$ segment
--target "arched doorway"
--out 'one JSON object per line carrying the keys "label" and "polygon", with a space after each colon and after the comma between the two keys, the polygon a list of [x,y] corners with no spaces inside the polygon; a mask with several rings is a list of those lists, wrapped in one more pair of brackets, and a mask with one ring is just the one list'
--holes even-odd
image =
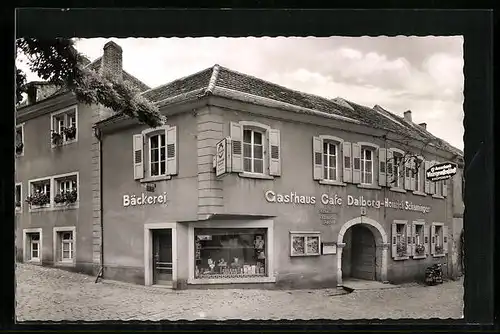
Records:
{"label": "arched doorway", "polygon": [[342,287],[343,277],[352,277],[387,282],[387,272],[388,240],[387,234],[381,225],[376,221],[365,216],[361,216],[353,219],[345,223],[339,232],[337,246],[337,284]]}

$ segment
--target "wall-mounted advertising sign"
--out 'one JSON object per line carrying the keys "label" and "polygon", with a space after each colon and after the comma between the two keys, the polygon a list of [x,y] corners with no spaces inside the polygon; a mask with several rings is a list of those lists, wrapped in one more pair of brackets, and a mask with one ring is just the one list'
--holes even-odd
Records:
{"label": "wall-mounted advertising sign", "polygon": [[445,180],[450,178],[457,173],[457,165],[453,163],[441,163],[443,164],[438,164],[431,167],[426,171],[426,176],[429,181],[434,182],[442,180]]}
{"label": "wall-mounted advertising sign", "polygon": [[345,198],[343,198],[337,194],[333,195],[327,194],[322,194],[317,201],[316,196],[305,195],[301,195],[294,191],[284,194],[277,193],[271,190],[267,190],[264,195],[267,202],[274,203],[316,205],[316,203],[328,206],[338,206],[359,207],[363,207],[379,209],[383,207],[400,210],[421,212],[422,213],[430,213],[431,207],[413,203],[413,202],[404,200],[400,201],[396,200],[396,201],[385,198],[383,200],[375,199],[368,199],[363,196],[355,196],[349,195]]}
{"label": "wall-mounted advertising sign", "polygon": [[123,195],[123,207],[148,205],[167,204],[167,195],[165,191],[163,194],[157,195],[149,195],[143,192],[140,196],[134,195]]}
{"label": "wall-mounted advertising sign", "polygon": [[218,177],[223,175],[227,173],[228,171],[228,160],[229,162],[228,153],[228,138],[224,138],[216,144],[215,166],[216,170],[216,176]]}

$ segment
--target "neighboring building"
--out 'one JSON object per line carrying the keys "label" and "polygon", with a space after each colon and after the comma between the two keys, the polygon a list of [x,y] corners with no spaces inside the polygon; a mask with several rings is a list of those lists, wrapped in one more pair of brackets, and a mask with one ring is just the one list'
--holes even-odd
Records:
{"label": "neighboring building", "polygon": [[[74,189],[58,175],[77,171],[78,209],[59,211],[51,196],[50,208],[35,212],[23,203],[17,230],[24,235],[23,244],[17,243],[20,254],[35,254],[41,248],[42,263],[49,263],[71,245],[78,267],[98,269],[102,264],[104,277],[144,284],[161,284],[180,289],[191,286],[249,283],[280,287],[340,287],[344,278],[352,277],[389,282],[398,282],[422,279],[426,267],[437,262],[445,264],[447,275],[460,275],[456,247],[462,227],[461,171],[452,179],[435,183],[426,181],[425,170],[436,162],[455,162],[463,169],[463,153],[428,132],[423,124],[413,124],[410,110],[401,118],[377,106],[369,108],[338,98],[332,100],[295,91],[216,65],[210,68],[154,89],[144,88],[143,96],[156,103],[168,121],[163,127],[150,129],[126,117],[78,105],[78,142],[54,150],[47,141],[32,142],[35,131],[50,129],[49,113],[69,106],[54,103],[54,97],[22,109],[18,115],[20,127],[24,123],[26,154],[18,160],[17,180],[27,184],[49,179],[57,189]],[[223,175],[216,176],[215,153],[220,153],[226,163]],[[403,161],[409,154],[416,158]],[[31,119],[20,116],[34,114]],[[31,154],[32,146],[39,149]]]}

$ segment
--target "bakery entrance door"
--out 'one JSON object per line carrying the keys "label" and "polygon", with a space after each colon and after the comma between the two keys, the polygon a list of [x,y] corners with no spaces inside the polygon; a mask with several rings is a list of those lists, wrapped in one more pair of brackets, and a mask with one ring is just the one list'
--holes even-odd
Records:
{"label": "bakery entrance door", "polygon": [[159,229],[157,230],[153,230],[153,275],[153,284],[158,285],[164,285],[168,286],[172,284],[173,265],[172,260],[172,229]]}

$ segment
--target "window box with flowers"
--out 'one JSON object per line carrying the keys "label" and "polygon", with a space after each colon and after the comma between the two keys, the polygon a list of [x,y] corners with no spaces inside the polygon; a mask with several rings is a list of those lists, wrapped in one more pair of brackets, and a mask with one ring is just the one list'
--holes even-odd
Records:
{"label": "window box with flowers", "polygon": [[54,146],[58,146],[62,145],[63,141],[63,137],[62,133],[57,132],[53,131],[52,131],[51,135],[51,139],[52,143]]}
{"label": "window box with flowers", "polygon": [[30,210],[45,209],[50,207],[51,199],[51,178],[45,178],[47,179],[33,180],[29,182],[30,187],[30,191],[31,195],[27,196],[26,201],[30,206]]}
{"label": "window box with flowers", "polygon": [[445,226],[444,223],[440,223],[434,222],[431,227],[431,254],[435,257],[442,257],[446,256],[447,252],[448,242],[448,226]]}
{"label": "window box with flowers", "polygon": [[425,222],[421,221],[414,221],[412,224],[412,249],[411,254],[412,252],[413,259],[421,259],[426,258],[429,251],[428,249],[429,245],[429,237],[428,230],[425,229]]}
{"label": "window box with flowers", "polygon": [[411,243],[410,237],[408,236],[407,225],[407,221],[397,220],[392,223],[392,233],[391,248],[392,258],[395,260],[404,260],[409,258],[409,249],[408,244]]}
{"label": "window box with flowers", "polygon": [[52,147],[57,147],[75,142],[77,141],[78,132],[77,119],[78,119],[77,114],[78,113],[77,106],[73,106],[56,112],[51,115],[51,141]]}
{"label": "window box with flowers", "polygon": [[73,126],[65,127],[62,128],[62,131],[67,141],[74,140],[76,137],[76,128],[73,124]]}
{"label": "window box with flowers", "polygon": [[71,173],[54,177],[54,180],[56,192],[54,196],[54,208],[60,209],[71,208],[75,208],[78,203],[78,173]]}

